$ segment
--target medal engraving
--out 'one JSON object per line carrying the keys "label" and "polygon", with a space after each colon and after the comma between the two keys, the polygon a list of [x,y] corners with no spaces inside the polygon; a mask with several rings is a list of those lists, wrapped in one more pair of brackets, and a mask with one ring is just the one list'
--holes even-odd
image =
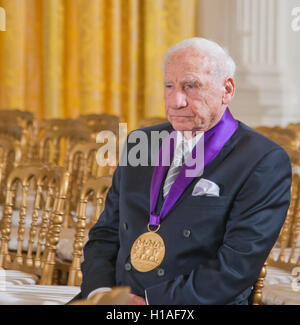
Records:
{"label": "medal engraving", "polygon": [[131,262],[133,267],[137,270],[141,272],[147,272],[152,270],[159,266],[163,260],[165,253],[165,247],[163,239],[157,233],[150,231],[139,236],[135,241],[132,247],[131,252]]}

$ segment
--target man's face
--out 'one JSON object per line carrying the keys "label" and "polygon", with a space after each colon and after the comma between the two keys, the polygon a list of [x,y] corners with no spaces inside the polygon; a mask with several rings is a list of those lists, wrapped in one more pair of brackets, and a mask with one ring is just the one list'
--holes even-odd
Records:
{"label": "man's face", "polygon": [[[165,68],[165,89],[164,94],[166,115],[175,130],[182,131],[207,131],[219,121],[233,95],[234,85],[231,78],[232,84],[226,80],[222,80],[221,77],[216,75],[215,70],[215,63],[197,49],[191,48],[182,49],[174,53],[168,58]],[[228,97],[228,87],[226,87],[226,83],[232,86],[231,93]]]}

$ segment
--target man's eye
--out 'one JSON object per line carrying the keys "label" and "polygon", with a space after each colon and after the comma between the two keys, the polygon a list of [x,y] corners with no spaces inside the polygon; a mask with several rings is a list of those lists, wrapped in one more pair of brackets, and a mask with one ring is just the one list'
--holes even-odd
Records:
{"label": "man's eye", "polygon": [[165,88],[169,88],[168,89],[172,88],[172,85],[165,85]]}
{"label": "man's eye", "polygon": [[196,87],[192,84],[188,84],[184,86],[186,87],[184,88],[191,89],[195,88]]}

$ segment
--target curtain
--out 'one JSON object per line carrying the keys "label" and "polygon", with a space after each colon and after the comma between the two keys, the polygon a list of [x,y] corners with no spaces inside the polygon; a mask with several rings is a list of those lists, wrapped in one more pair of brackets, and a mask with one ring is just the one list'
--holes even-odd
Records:
{"label": "curtain", "polygon": [[0,0],[0,6],[6,11],[6,31],[0,31],[0,109],[16,108],[34,112],[38,118],[55,118],[76,117],[80,114],[99,113],[118,114],[132,129],[140,118],[164,116],[162,58],[164,53],[168,47],[181,40],[195,35],[196,31],[195,15],[196,11],[196,0]]}

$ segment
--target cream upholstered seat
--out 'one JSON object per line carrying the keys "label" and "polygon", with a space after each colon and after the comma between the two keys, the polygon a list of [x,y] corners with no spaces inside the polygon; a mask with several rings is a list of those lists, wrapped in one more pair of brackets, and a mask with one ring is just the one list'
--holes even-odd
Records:
{"label": "cream upholstered seat", "polygon": [[299,287],[299,291],[294,291],[291,286],[291,283],[276,283],[278,284],[266,285],[264,286],[263,291],[262,300],[262,304],[267,305],[300,305],[300,289]]}
{"label": "cream upholstered seat", "polygon": [[[11,231],[10,240],[8,244],[9,251],[17,251],[18,241],[18,230],[20,215],[20,210],[22,198],[22,190],[21,186],[17,186],[15,201],[15,209],[12,210],[11,219]],[[28,250],[28,245],[32,220],[32,215],[34,211],[35,191],[29,187],[27,198],[27,204],[26,214],[24,220],[24,240],[22,246],[24,251]],[[38,230],[42,223],[42,209],[35,211],[39,214],[36,223]],[[4,214],[4,206],[0,204],[0,221]],[[34,241],[33,247],[33,251],[35,251],[37,246],[37,240]],[[1,231],[0,233],[0,239],[1,237]],[[45,193],[41,194],[44,195]]]}
{"label": "cream upholstered seat", "polygon": [[[73,258],[73,249],[74,241],[76,233],[76,229],[74,228],[63,228],[61,232],[61,238],[58,243],[57,247],[56,256],[58,261],[62,263],[64,262],[71,263]],[[87,242],[88,238],[88,233],[89,229],[84,230],[83,246]],[[82,262],[82,257],[81,260]]]}
{"label": "cream upholstered seat", "polygon": [[[264,286],[262,290],[262,304],[269,305],[300,305],[300,285],[298,284],[300,271],[300,267],[294,266],[289,265],[288,261],[290,256],[291,248],[287,248],[289,249],[285,249],[285,255],[283,259],[287,266],[285,267],[271,266],[267,266],[267,273],[266,277],[264,281]],[[275,257],[278,258],[280,250],[278,247],[272,250]],[[298,257],[300,254],[300,247],[296,251]],[[272,263],[272,265],[276,265],[276,263]]]}
{"label": "cream upholstered seat", "polygon": [[[5,288],[8,284],[13,285],[31,285],[36,284],[39,280],[38,276],[34,274],[26,273],[22,271],[16,270],[8,270],[0,269],[0,280],[2,285],[2,289],[3,289],[3,285],[5,282]],[[0,291],[4,291],[2,290],[1,289],[1,284],[0,286]]]}
{"label": "cream upholstered seat", "polygon": [[[73,227],[66,227],[62,228],[61,233],[60,239],[57,246],[56,255],[57,259],[61,264],[66,263],[71,263],[73,259],[73,248],[74,242],[76,235],[76,224],[78,221],[78,216],[76,213],[72,215],[72,223]],[[96,221],[100,214],[103,208],[104,201],[104,197],[96,198],[95,196],[91,196],[92,201],[87,201],[85,211],[86,223],[87,227],[83,232],[83,247],[88,239],[88,233],[91,227]],[[111,181],[111,176],[101,176],[98,178],[107,181],[109,185]],[[85,180],[85,188],[90,183]],[[97,177],[95,177],[91,176],[87,179],[93,179]],[[101,185],[98,190],[101,191]],[[80,198],[80,192],[79,194],[78,201]],[[79,207],[79,203],[77,211],[78,211]],[[84,259],[81,257],[81,261]],[[99,185],[101,181],[99,180]]]}
{"label": "cream upholstered seat", "polygon": [[294,279],[294,278],[289,271],[286,271],[275,267],[269,266],[267,266],[267,271],[266,276],[264,282],[264,287],[269,286],[271,286],[277,284],[289,284],[293,283]]}
{"label": "cream upholstered seat", "polygon": [[75,296],[80,292],[80,287],[76,286],[38,285],[27,284],[25,285],[15,285],[7,283],[5,287],[0,288],[0,305],[64,305],[70,301]]}

